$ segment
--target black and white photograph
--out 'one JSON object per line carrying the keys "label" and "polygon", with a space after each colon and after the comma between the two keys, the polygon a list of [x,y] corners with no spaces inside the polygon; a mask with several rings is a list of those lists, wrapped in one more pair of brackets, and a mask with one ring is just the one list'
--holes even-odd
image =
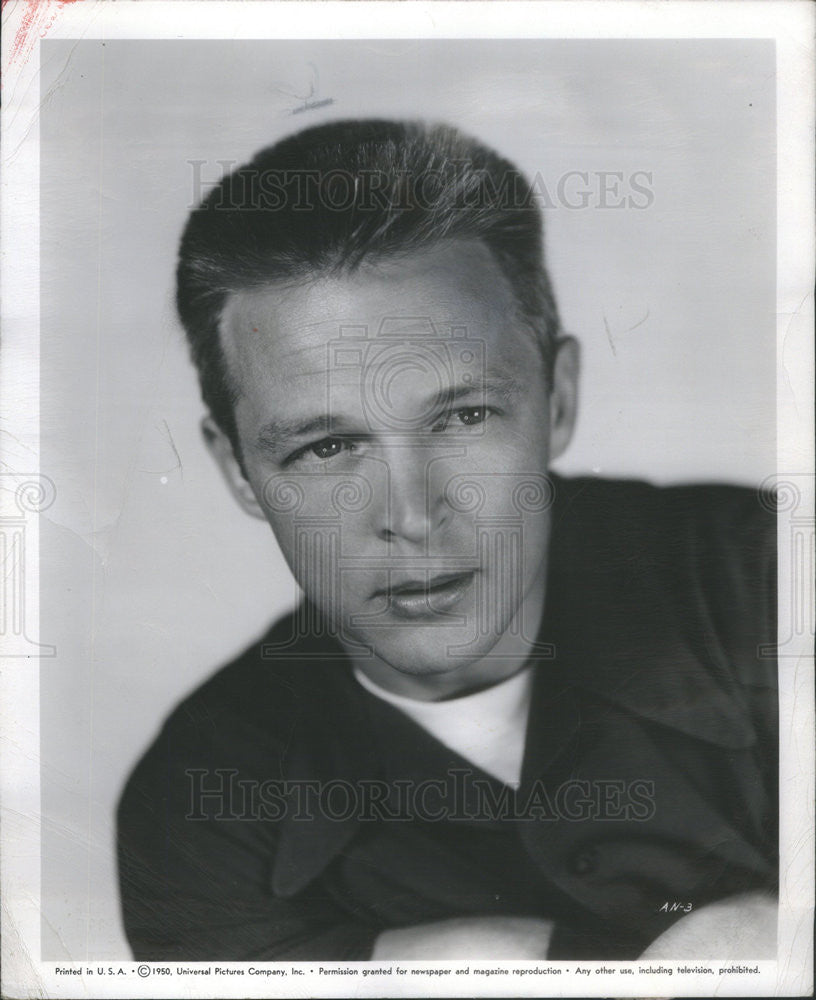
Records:
{"label": "black and white photograph", "polygon": [[81,3],[11,0],[4,7],[4,379],[2,492],[3,995],[25,997],[812,995],[813,801],[813,7],[798,4],[614,3]]}

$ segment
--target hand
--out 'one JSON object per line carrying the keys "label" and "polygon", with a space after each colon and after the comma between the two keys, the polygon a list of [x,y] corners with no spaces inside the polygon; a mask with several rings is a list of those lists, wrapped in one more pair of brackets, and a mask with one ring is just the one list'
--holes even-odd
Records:
{"label": "hand", "polygon": [[541,960],[546,958],[550,940],[554,925],[552,921],[535,918],[515,917],[462,917],[385,931],[376,939],[372,960],[488,960],[492,959],[515,960]]}
{"label": "hand", "polygon": [[639,959],[666,960],[720,959],[730,961],[741,959],[776,959],[776,944],[778,904],[775,898],[756,892],[729,897],[703,907],[684,916],[652,943],[641,955]]}

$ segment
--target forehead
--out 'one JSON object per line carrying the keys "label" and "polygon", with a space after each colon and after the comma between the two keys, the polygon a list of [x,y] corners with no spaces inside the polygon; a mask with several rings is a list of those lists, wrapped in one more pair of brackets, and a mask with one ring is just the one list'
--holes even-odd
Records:
{"label": "forehead", "polygon": [[434,249],[366,265],[352,274],[323,277],[297,283],[277,282],[230,295],[222,315],[222,341],[227,362],[241,401],[262,395],[279,403],[319,389],[337,363],[338,353],[349,343],[375,340],[390,344],[396,337],[409,353],[413,343],[419,350],[430,339],[472,341],[487,361],[524,369],[539,357],[532,334],[521,328],[512,289],[489,252],[482,244],[452,241]]}

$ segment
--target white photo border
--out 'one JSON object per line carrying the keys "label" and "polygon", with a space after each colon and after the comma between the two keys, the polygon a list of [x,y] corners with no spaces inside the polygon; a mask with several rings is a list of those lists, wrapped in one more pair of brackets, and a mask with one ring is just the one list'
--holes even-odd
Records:
{"label": "white photo border", "polygon": [[[26,491],[34,514],[47,504],[48,484],[39,479],[39,45],[41,38],[81,39],[530,38],[773,38],[777,48],[778,199],[777,208],[777,470],[780,487],[794,481],[800,494],[799,510],[813,543],[813,186],[814,6],[795,2],[754,2],[602,0],[572,3],[532,0],[499,2],[300,2],[233,3],[228,0],[121,0],[117,1],[9,0],[3,11],[3,68],[5,104],[2,121],[2,264],[4,364],[0,370],[0,388],[5,404],[0,518],[19,519],[20,490]],[[411,983],[356,976],[351,990],[351,977],[303,977],[294,993],[291,977],[276,984],[271,977],[185,980],[140,975],[134,963],[122,963],[123,976],[107,979],[55,975],[54,964],[40,962],[40,883],[39,666],[48,649],[22,657],[1,656],[3,992],[6,996],[88,997],[251,996],[416,996]],[[814,731],[812,638],[803,631],[786,646],[787,673],[795,682],[781,689],[780,898],[778,962],[765,962],[751,983],[739,976],[719,978],[714,988],[719,995],[806,995],[812,990]],[[604,977],[586,984],[565,976],[513,978],[512,993],[518,996],[612,995],[612,983]],[[39,633],[38,571],[41,558],[36,517],[26,519],[24,600],[26,636],[34,643]],[[794,570],[788,546],[790,510],[779,513],[780,624],[790,620],[792,600],[813,607],[813,582],[805,579],[791,597]],[[712,995],[711,978],[693,982],[639,976],[625,984],[625,996],[665,995],[670,982],[672,995]],[[458,981],[422,977],[422,996],[461,995]],[[486,977],[480,995],[507,995],[507,977]]]}

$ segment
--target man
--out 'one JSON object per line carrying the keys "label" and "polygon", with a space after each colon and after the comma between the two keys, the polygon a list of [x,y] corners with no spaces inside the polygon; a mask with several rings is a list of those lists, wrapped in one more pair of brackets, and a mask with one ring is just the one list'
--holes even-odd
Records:
{"label": "man", "polygon": [[547,471],[568,444],[576,417],[578,350],[562,332],[543,261],[541,220],[528,184],[512,164],[450,128],[380,121],[347,121],[313,128],[280,142],[225,179],[191,215],[181,244],[177,300],[209,410],[204,435],[241,507],[270,524],[305,598],[300,608],[182,703],[131,777],[119,808],[120,876],[126,930],[138,959],[599,958],[765,957],[774,953],[776,857],[776,675],[764,652],[773,644],[773,519],[752,491],[722,486],[657,489],[642,483],[560,479]]}

